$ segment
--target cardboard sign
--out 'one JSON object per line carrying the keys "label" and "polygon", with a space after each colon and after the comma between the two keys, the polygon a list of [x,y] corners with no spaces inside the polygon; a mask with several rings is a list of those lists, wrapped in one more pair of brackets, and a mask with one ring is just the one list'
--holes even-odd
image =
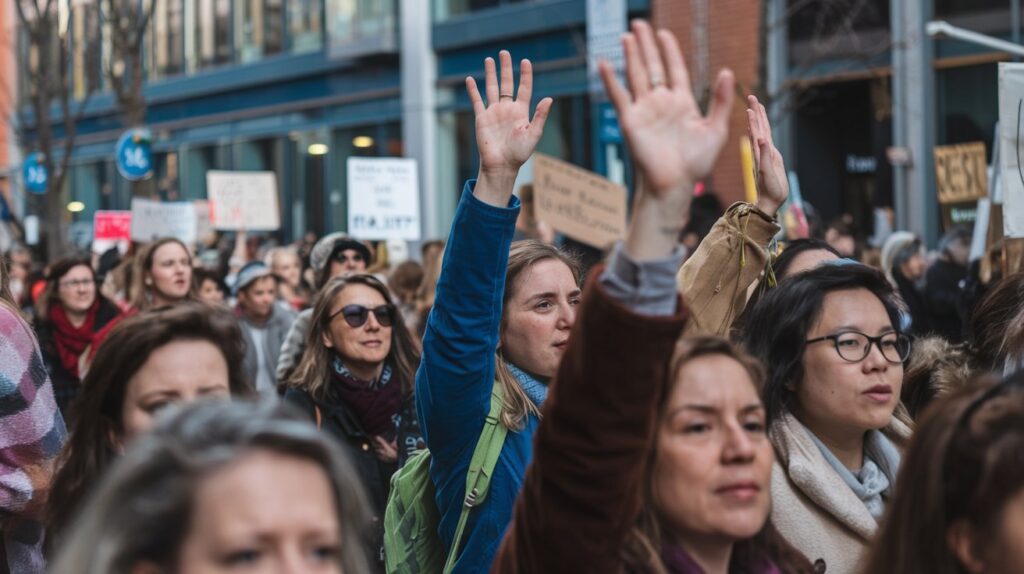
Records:
{"label": "cardboard sign", "polygon": [[943,204],[974,202],[988,195],[988,180],[985,144],[981,141],[972,143],[935,147],[934,152],[938,201]]}
{"label": "cardboard sign", "polygon": [[351,157],[347,159],[348,183],[348,233],[358,239],[419,241],[421,236],[417,162],[413,159],[389,158],[365,158]]}
{"label": "cardboard sign", "polygon": [[187,245],[196,242],[197,222],[195,208],[193,202],[162,202],[133,197],[131,205],[132,224],[131,229],[131,239],[135,241],[147,242],[164,237],[175,237]]}
{"label": "cardboard sign", "polygon": [[604,248],[626,236],[626,189],[599,175],[558,159],[537,153],[535,157],[534,188],[537,219],[548,224],[558,231],[578,241],[600,248]]}
{"label": "cardboard sign", "polygon": [[273,231],[279,229],[281,225],[278,202],[277,179],[274,172],[240,171],[227,171],[209,170],[207,174],[207,184],[210,219],[214,229],[221,230]]}
{"label": "cardboard sign", "polygon": [[1003,218],[1004,232],[1007,237],[1024,237],[1024,150],[1022,144],[1022,131],[1024,131],[1024,64],[1006,63],[1002,61],[999,65],[999,137],[1001,173],[999,179],[1002,189]]}
{"label": "cardboard sign", "polygon": [[130,240],[132,236],[131,231],[132,216],[130,211],[113,211],[97,210],[94,215],[94,240],[118,241],[119,240]]}

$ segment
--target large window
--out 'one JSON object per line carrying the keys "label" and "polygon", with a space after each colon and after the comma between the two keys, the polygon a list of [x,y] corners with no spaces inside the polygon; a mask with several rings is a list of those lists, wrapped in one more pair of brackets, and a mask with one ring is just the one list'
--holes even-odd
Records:
{"label": "large window", "polygon": [[241,63],[256,61],[267,55],[279,53],[283,48],[284,23],[283,0],[242,0],[236,3],[235,20],[236,45]]}
{"label": "large window", "polygon": [[229,63],[232,55],[230,37],[231,0],[190,0],[192,8],[190,16],[192,20],[192,36],[189,45],[189,69],[193,70],[221,65]]}
{"label": "large window", "polygon": [[290,51],[294,53],[305,53],[320,50],[323,46],[323,3],[319,0],[291,0],[287,3],[288,9],[288,27],[290,39]]}
{"label": "large window", "polygon": [[332,57],[350,57],[376,53],[397,51],[397,0],[327,0],[327,23],[329,34],[329,52]]}
{"label": "large window", "polygon": [[71,16],[73,87],[73,97],[80,99],[92,91],[99,91],[102,86],[101,70],[100,66],[101,42],[99,9],[94,0],[80,2],[73,10]]}
{"label": "large window", "polygon": [[519,4],[537,0],[434,0],[434,4],[435,20],[440,21],[452,17],[477,11],[495,8],[506,5]]}
{"label": "large window", "polygon": [[182,73],[184,69],[184,9],[183,0],[156,0],[154,6],[148,33],[147,48],[147,59],[150,81],[156,80]]}

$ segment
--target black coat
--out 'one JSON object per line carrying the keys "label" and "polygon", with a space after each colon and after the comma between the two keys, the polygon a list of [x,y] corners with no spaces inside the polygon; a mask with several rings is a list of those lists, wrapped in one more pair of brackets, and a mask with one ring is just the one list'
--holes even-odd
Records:
{"label": "black coat", "polygon": [[[36,320],[35,328],[44,361],[53,386],[54,394],[60,411],[65,421],[67,421],[71,406],[79,394],[81,380],[63,367],[57,347],[55,337],[55,327],[52,322]],[[93,333],[99,332],[122,313],[117,306],[104,297],[99,296],[99,304],[93,326]]]}
{"label": "black coat", "polygon": [[950,261],[939,259],[927,270],[925,296],[927,305],[930,312],[932,330],[949,341],[954,343],[963,341],[963,319],[965,300],[965,293],[962,285],[966,279],[967,269]]}

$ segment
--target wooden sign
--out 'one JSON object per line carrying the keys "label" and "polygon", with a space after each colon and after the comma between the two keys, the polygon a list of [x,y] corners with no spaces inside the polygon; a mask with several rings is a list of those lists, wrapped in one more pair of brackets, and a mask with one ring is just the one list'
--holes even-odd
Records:
{"label": "wooden sign", "polygon": [[934,151],[938,200],[942,204],[975,202],[979,199],[987,197],[988,180],[985,144],[981,142],[936,147]]}
{"label": "wooden sign", "polygon": [[600,248],[605,248],[626,236],[626,189],[597,174],[552,157],[535,153],[534,189],[537,213],[536,217],[560,232],[578,241]]}

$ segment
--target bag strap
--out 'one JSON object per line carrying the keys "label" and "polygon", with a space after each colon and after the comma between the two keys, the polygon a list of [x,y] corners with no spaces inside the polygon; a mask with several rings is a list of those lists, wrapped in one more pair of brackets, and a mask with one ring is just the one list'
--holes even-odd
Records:
{"label": "bag strap", "polygon": [[468,468],[465,500],[460,515],[458,524],[443,572],[449,574],[452,570],[458,557],[462,539],[471,510],[483,502],[486,497],[492,475],[506,438],[507,428],[499,421],[504,402],[504,393],[500,381],[495,381],[491,397],[490,411],[486,419]]}
{"label": "bag strap", "polygon": [[314,403],[315,421],[317,429],[322,429],[322,415],[319,406]]}

